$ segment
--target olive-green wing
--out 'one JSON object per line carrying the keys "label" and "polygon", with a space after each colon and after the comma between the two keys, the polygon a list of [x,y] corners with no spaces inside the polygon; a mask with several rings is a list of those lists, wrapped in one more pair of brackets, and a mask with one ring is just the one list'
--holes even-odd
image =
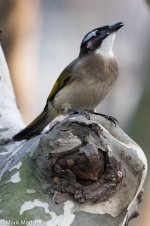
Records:
{"label": "olive-green wing", "polygon": [[57,92],[67,84],[70,78],[70,72],[68,70],[64,70],[60,75],[56,81],[49,95],[47,100],[50,101],[53,99]]}
{"label": "olive-green wing", "polygon": [[47,99],[47,102],[53,100],[54,96],[58,93],[58,91],[64,87],[67,83],[71,81],[71,76],[73,69],[73,67],[77,60],[75,60],[69,64],[62,72],[56,81]]}

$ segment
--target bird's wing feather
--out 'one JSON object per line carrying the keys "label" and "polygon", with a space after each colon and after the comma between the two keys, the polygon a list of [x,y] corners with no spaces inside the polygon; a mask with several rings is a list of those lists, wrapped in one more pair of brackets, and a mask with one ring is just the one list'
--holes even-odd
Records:
{"label": "bird's wing feather", "polygon": [[66,70],[62,72],[56,81],[49,95],[47,100],[50,101],[51,101],[59,90],[64,87],[69,80],[70,78],[70,74],[68,70],[66,68]]}
{"label": "bird's wing feather", "polygon": [[[60,90],[68,83],[72,80],[72,76],[71,76],[74,64],[75,65],[77,61],[78,60],[75,60],[69,64],[62,72],[56,81],[47,99],[47,103],[50,101],[52,101],[54,97],[58,92]],[[47,104],[45,105],[47,106]]]}

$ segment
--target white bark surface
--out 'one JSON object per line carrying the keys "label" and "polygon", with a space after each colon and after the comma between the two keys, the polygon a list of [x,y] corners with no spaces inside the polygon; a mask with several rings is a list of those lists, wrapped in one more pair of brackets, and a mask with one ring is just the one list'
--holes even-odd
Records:
{"label": "white bark surface", "polygon": [[[17,107],[15,97],[13,88],[11,83],[10,76],[7,64],[4,56],[3,51],[0,44],[0,128],[1,130],[5,129],[3,136],[3,138],[9,138],[15,133],[21,129],[24,125],[21,116]],[[6,129],[8,129],[7,133],[6,130]]]}

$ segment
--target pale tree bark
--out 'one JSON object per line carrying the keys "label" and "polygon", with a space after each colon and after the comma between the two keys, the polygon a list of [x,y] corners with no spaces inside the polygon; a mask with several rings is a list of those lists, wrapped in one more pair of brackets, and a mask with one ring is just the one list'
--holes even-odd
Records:
{"label": "pale tree bark", "polygon": [[78,226],[82,225],[87,226],[123,226],[128,225],[129,220],[138,215],[137,206],[141,200],[142,194],[142,188],[147,172],[147,160],[141,148],[116,125],[100,116],[92,114],[77,114],[71,115],[51,127],[49,131],[31,139],[29,141],[15,142],[11,140],[12,135],[23,127],[23,123],[16,105],[13,91],[5,59],[1,49],[0,52],[0,88],[1,92],[0,99],[0,175],[1,180],[0,185],[0,225],[12,225],[13,221],[21,225],[32,225],[63,226]]}

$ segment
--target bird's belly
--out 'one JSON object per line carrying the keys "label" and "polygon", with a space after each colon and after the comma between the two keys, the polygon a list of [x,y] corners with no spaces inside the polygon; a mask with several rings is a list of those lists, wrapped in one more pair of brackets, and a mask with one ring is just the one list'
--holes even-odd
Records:
{"label": "bird's belly", "polygon": [[53,103],[54,107],[59,111],[60,110],[61,111],[67,108],[72,108],[89,109],[93,109],[102,101],[109,91],[111,87],[105,80],[105,82],[99,81],[101,82],[94,83],[93,81],[77,82],[75,81],[69,84],[58,92],[55,97]]}

